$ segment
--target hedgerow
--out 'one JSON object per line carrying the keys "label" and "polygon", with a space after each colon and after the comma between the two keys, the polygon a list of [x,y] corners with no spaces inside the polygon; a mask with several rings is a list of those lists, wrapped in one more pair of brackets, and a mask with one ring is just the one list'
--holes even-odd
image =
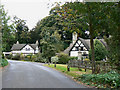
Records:
{"label": "hedgerow", "polygon": [[3,67],[7,65],[8,65],[8,61],[6,59],[2,59],[1,66]]}
{"label": "hedgerow", "polygon": [[111,72],[103,74],[85,74],[81,75],[76,79],[79,81],[81,81],[89,85],[93,84],[94,85],[99,88],[105,88],[103,87],[108,88],[120,88],[120,76],[117,72],[113,71],[111,71]]}

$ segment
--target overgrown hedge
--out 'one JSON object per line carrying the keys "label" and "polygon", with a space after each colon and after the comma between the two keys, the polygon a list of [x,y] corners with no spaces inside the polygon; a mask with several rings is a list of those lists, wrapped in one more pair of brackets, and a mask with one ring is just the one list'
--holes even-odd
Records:
{"label": "overgrown hedge", "polygon": [[61,53],[58,55],[59,60],[58,63],[63,64],[64,64],[68,63],[69,59],[69,56],[67,54]]}
{"label": "overgrown hedge", "polygon": [[111,72],[103,74],[87,74],[79,75],[81,76],[76,79],[79,81],[81,81],[88,84],[89,85],[93,84],[94,85],[99,88],[105,88],[103,87],[110,88],[120,88],[120,74],[116,73],[118,72],[112,71]]}
{"label": "overgrown hedge", "polygon": [[1,66],[3,67],[7,65],[8,65],[8,61],[6,59],[2,59]]}
{"label": "overgrown hedge", "polygon": [[[97,39],[94,40],[94,45],[95,57],[95,61],[100,61],[104,59],[106,59],[107,53],[108,53],[104,45]],[[92,53],[91,48],[89,51],[89,57],[91,60]]]}

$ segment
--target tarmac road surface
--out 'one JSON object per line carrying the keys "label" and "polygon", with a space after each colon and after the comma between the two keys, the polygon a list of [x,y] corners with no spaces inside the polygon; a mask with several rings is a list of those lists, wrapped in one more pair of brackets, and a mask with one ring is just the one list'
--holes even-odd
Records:
{"label": "tarmac road surface", "polygon": [[6,69],[2,71],[2,88],[86,88],[85,86],[78,84],[71,79],[66,76],[63,74],[55,70],[48,67],[42,66],[44,65],[40,63],[30,62],[18,61],[8,60],[10,64],[7,68],[4,68]]}

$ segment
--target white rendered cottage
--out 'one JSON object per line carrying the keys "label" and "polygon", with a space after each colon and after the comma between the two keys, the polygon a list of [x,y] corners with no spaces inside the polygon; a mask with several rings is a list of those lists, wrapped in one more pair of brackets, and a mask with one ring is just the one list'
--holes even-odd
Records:
{"label": "white rendered cottage", "polygon": [[19,44],[18,40],[17,43],[13,45],[11,49],[12,51],[11,52],[13,56],[17,54],[21,54],[22,53],[24,55],[33,54],[33,55],[38,53],[39,51],[38,45],[38,41],[37,40],[35,44]]}
{"label": "white rendered cottage", "polygon": [[[90,39],[85,39],[78,37],[77,38],[77,34],[78,33],[74,32],[72,38],[72,42],[68,48],[64,50],[63,54],[64,53],[70,55],[68,56],[78,57],[78,53],[79,51],[83,54],[81,55],[84,56],[84,58],[88,57],[90,46]],[[104,46],[106,46],[106,44],[104,40],[105,39],[97,39],[101,41]]]}

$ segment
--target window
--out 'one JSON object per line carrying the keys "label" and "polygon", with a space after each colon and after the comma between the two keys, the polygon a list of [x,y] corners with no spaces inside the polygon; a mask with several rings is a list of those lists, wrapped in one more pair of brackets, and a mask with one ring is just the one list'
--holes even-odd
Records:
{"label": "window", "polygon": [[26,51],[30,51],[30,48],[26,48]]}
{"label": "window", "polygon": [[79,47],[76,47],[76,51],[79,51]]}

